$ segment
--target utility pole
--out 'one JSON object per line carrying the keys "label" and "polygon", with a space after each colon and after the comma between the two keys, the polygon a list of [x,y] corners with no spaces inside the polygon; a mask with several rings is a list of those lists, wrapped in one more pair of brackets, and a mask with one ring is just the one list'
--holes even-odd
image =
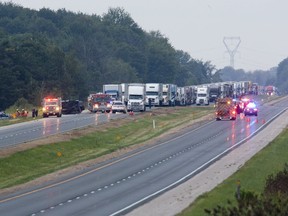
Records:
{"label": "utility pole", "polygon": [[[240,37],[224,37],[223,40],[223,42],[230,56],[230,65],[233,69],[234,67],[234,57],[241,42],[241,41]],[[229,42],[231,43],[228,43]]]}

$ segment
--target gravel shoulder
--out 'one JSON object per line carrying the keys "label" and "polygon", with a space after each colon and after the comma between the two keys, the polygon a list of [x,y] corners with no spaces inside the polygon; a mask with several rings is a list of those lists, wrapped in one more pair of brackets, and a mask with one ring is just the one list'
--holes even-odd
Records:
{"label": "gravel shoulder", "polygon": [[255,136],[219,160],[214,163],[206,169],[189,180],[143,205],[128,213],[127,216],[172,216],[179,213],[190,205],[199,196],[210,191],[242,167],[245,163],[247,161],[277,137],[288,125],[288,111],[286,111]]}

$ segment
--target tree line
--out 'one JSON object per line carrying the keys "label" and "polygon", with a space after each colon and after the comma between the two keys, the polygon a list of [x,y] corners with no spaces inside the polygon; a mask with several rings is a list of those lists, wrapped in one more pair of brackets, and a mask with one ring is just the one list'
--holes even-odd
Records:
{"label": "tree line", "polygon": [[164,37],[159,31],[145,32],[123,8],[110,8],[107,13],[101,16],[70,12],[63,9],[55,11],[45,8],[38,10],[33,10],[11,3],[0,3],[0,110],[5,109],[21,98],[26,99],[30,104],[40,105],[41,99],[46,96],[60,96],[66,99],[76,99],[85,100],[89,92],[101,91],[103,84],[108,83],[151,82],[174,83],[180,86],[193,85],[215,81],[219,81],[219,77],[212,75],[215,68],[211,63],[193,59],[188,53],[181,50],[176,50],[169,42],[168,38]]}
{"label": "tree line", "polygon": [[252,72],[247,72],[242,69],[239,69],[235,70],[234,68],[230,67],[226,67],[222,69],[217,71],[214,75],[214,77],[218,76],[221,80],[226,81],[239,81],[248,80],[259,84],[257,85],[266,86],[270,86],[268,85],[276,86],[281,94],[288,94],[288,58],[286,58],[279,63],[277,67],[274,67],[266,71],[262,70],[256,70]]}
{"label": "tree line", "polygon": [[283,92],[287,92],[288,74],[288,59],[283,60],[277,67],[268,71],[259,71],[247,73],[243,70],[236,70],[228,67],[217,71],[214,65],[209,61],[204,62],[193,58],[185,51],[177,50],[170,44],[169,40],[158,31],[145,32],[123,8],[111,8],[102,16],[71,12],[64,9],[55,11],[45,8],[38,10],[33,10],[11,3],[0,3],[0,110],[6,109],[20,99],[24,99],[35,106],[40,105],[41,99],[46,96],[60,96],[65,99],[74,99],[85,100],[89,93],[103,90],[101,85],[109,83],[149,82],[174,83],[180,86],[194,85],[229,80],[251,80],[263,85],[274,84],[281,88]]}

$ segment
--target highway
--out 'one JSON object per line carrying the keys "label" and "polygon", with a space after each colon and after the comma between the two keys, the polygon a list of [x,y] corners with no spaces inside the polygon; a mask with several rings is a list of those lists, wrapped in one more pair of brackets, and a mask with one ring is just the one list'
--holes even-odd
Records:
{"label": "highway", "polygon": [[99,113],[95,114],[88,111],[84,111],[83,113],[75,115],[64,115],[60,118],[54,117],[39,119],[33,121],[21,123],[3,127],[0,127],[0,149],[11,147],[21,144],[25,142],[30,141],[57,134],[66,132],[75,129],[85,127],[91,125],[97,125],[105,123],[112,119],[123,118],[127,116],[123,114],[105,114]]}
{"label": "highway", "polygon": [[[19,191],[14,194],[0,198],[0,209],[1,215],[11,215],[16,216],[31,215],[51,215],[55,216],[72,215],[80,215],[91,216],[99,215],[103,216],[108,215],[123,215],[138,206],[171,188],[192,177],[197,173],[204,169],[220,157],[226,154],[259,131],[280,114],[288,108],[288,100],[284,100],[272,105],[264,105],[259,107],[258,117],[252,116],[245,117],[242,115],[235,121],[211,121],[196,129],[188,130],[180,135],[149,148],[138,150],[120,157],[95,166],[89,170],[82,172],[61,181],[24,191]],[[63,122],[61,128],[65,131]],[[59,121],[51,118],[51,121]],[[76,123],[80,125],[80,121]]]}

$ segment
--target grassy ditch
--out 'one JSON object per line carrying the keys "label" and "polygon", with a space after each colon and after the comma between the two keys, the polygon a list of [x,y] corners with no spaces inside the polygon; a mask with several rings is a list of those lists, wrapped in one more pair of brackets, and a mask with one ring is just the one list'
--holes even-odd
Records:
{"label": "grassy ditch", "polygon": [[241,183],[241,190],[257,192],[259,194],[263,192],[266,180],[269,175],[278,173],[278,172],[283,170],[284,164],[288,162],[288,147],[287,143],[288,137],[288,129],[286,129],[273,141],[261,151],[258,153],[243,166],[242,168],[211,191],[203,195],[196,199],[196,201],[192,203],[190,207],[184,210],[179,216],[201,216],[205,215],[204,209],[209,209],[211,210],[219,205],[222,206],[227,206],[227,200],[233,201],[231,203],[237,204],[234,195],[237,187],[236,183],[239,179]]}
{"label": "grassy ditch", "polygon": [[[213,107],[183,107],[179,108],[163,108],[162,113],[152,112],[151,114],[145,113],[138,116],[130,117],[130,121],[127,121],[123,124],[117,124],[118,119],[111,121],[105,130],[97,131],[80,137],[74,138],[68,141],[44,145],[23,151],[15,153],[6,157],[0,158],[0,189],[6,188],[27,182],[55,171],[75,165],[81,162],[87,161],[118,150],[122,148],[141,143],[151,139],[173,128],[213,112]],[[157,127],[153,128],[153,119]]]}
{"label": "grassy ditch", "polygon": [[24,122],[31,121],[37,119],[41,119],[42,117],[43,116],[39,117],[39,115],[37,118],[27,117],[20,117],[8,119],[1,119],[0,122],[0,127],[2,126],[6,126],[15,124]]}

